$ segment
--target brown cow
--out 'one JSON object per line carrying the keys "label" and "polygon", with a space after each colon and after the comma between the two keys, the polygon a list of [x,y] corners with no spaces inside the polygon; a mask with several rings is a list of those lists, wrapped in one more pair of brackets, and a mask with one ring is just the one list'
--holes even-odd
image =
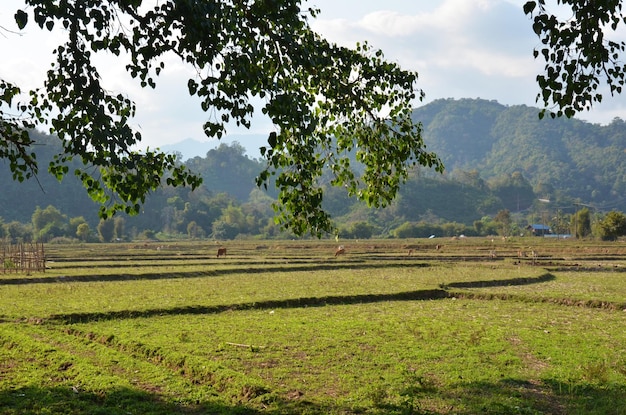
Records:
{"label": "brown cow", "polygon": [[226,248],[218,248],[217,255],[218,258],[222,256],[226,256],[227,251]]}
{"label": "brown cow", "polygon": [[345,248],[343,246],[339,246],[335,251],[335,255],[333,256],[337,257],[338,255],[345,254]]}

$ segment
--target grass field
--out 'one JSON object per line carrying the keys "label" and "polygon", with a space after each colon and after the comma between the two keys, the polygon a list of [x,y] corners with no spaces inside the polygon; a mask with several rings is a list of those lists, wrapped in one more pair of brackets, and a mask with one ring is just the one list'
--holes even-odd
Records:
{"label": "grass field", "polygon": [[217,245],[213,242],[63,245],[46,245],[47,271],[39,274],[0,274],[0,414],[587,414],[626,414],[626,244],[566,240],[469,238],[458,240],[407,240],[345,241],[346,254],[334,257],[335,241],[226,241],[227,257],[216,258]]}

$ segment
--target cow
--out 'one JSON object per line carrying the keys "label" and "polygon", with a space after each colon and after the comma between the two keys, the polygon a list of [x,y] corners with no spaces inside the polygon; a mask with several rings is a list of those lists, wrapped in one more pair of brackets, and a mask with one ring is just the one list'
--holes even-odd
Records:
{"label": "cow", "polygon": [[222,256],[226,256],[227,251],[226,248],[218,248],[217,255],[218,258]]}
{"label": "cow", "polygon": [[345,254],[345,248],[343,246],[339,246],[335,251],[335,252],[334,256],[337,257],[338,255]]}

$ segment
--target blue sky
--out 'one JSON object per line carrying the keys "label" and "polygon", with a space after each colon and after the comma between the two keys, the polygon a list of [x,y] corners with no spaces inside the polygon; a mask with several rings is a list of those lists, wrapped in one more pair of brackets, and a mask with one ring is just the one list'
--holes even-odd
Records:
{"label": "blue sky", "polygon": [[[304,4],[316,6],[321,12],[317,19],[311,21],[312,27],[331,41],[349,47],[366,40],[374,47],[382,50],[388,59],[419,73],[419,87],[427,94],[423,104],[439,98],[480,98],[494,100],[506,105],[524,104],[534,106],[538,88],[534,80],[543,65],[533,59],[532,52],[538,41],[531,28],[531,22],[522,12],[523,0],[306,0]],[[122,63],[103,59],[101,73],[109,89],[127,93],[137,102],[138,112],[133,124],[143,133],[143,146],[153,148],[191,138],[202,141],[209,141],[201,129],[206,116],[195,101],[185,94],[189,70],[175,60],[169,61],[155,91],[141,89],[124,71]],[[24,36],[0,34],[0,46],[3,58],[0,62],[0,78],[30,87],[42,80],[51,60],[50,52],[63,33],[48,34],[40,31],[33,25],[29,25]],[[626,118],[626,95],[611,98],[607,96],[605,102],[589,113],[581,113],[578,118],[597,123],[607,124],[615,117]],[[0,11],[0,26],[13,27],[12,17],[15,10],[23,5],[23,0],[2,0]],[[255,119],[251,131],[230,129],[233,134],[268,133],[272,127],[260,117]]]}

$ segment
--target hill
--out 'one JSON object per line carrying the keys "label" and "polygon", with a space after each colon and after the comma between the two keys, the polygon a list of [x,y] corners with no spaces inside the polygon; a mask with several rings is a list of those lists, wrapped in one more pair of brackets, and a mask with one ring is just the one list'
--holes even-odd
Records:
{"label": "hill", "polygon": [[[397,200],[387,209],[370,209],[347,198],[343,189],[328,188],[323,203],[338,223],[368,222],[380,229],[391,229],[405,222],[458,222],[470,225],[485,216],[494,216],[501,210],[527,213],[531,216],[541,209],[538,199],[550,199],[550,209],[572,214],[575,202],[593,206],[598,211],[617,210],[626,211],[626,123],[619,118],[604,127],[574,119],[538,119],[539,109],[525,106],[505,106],[496,102],[477,99],[436,100],[415,110],[413,116],[423,124],[423,133],[427,150],[437,152],[446,166],[445,175],[439,175],[422,168],[415,170],[401,189]],[[228,227],[237,221],[239,229],[266,229],[273,233],[270,204],[275,193],[272,189],[266,194],[256,189],[254,178],[265,166],[261,160],[250,156],[250,144],[215,142],[220,144],[214,148],[200,142],[201,151],[174,146],[162,149],[189,155],[196,151],[205,152],[187,159],[184,164],[204,178],[204,186],[192,194],[188,189],[162,188],[148,197],[142,214],[128,220],[127,226],[137,231],[169,229],[184,233],[192,221],[209,235],[216,219]],[[69,217],[83,216],[93,227],[97,222],[97,206],[87,196],[79,181],[70,175],[60,183],[44,171],[52,156],[60,150],[57,138],[38,134],[38,145],[33,147],[42,170],[38,179],[20,183],[13,181],[7,165],[0,164],[0,179],[4,182],[0,202],[0,222],[20,221],[28,224],[36,207],[54,206]],[[181,145],[194,147],[196,143],[184,141]],[[260,137],[249,137],[259,144]],[[81,166],[70,166],[70,171]]]}
{"label": "hill", "polygon": [[259,134],[229,134],[219,140],[215,139],[205,141],[201,141],[189,138],[176,143],[160,146],[161,151],[168,153],[180,153],[183,161],[197,157],[205,157],[210,150],[215,149],[224,144],[231,146],[235,144],[241,145],[244,149],[244,153],[248,158],[255,159],[260,158],[260,154],[259,147],[266,145],[267,135]]}
{"label": "hill", "polygon": [[537,108],[525,106],[504,106],[496,102],[477,99],[446,100],[435,101],[415,110],[413,116],[423,124],[425,142],[428,149],[437,153],[442,159],[449,175],[457,170],[475,171],[487,181],[517,172],[529,181],[539,196],[549,199],[576,199],[607,209],[614,208],[626,210],[626,202],[622,196],[626,188],[626,123],[617,117],[610,125],[603,126],[574,119],[558,118],[539,119]]}

